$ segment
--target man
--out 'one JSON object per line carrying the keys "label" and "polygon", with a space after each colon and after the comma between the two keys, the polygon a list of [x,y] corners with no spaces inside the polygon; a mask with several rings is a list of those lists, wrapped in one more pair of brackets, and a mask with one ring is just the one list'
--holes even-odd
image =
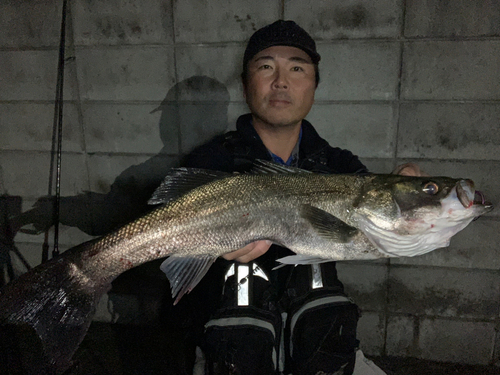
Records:
{"label": "man", "polygon": [[[228,267],[214,267],[203,282],[221,286],[226,278],[221,305],[206,326],[205,337],[202,346],[207,357],[207,372],[211,374],[271,374],[284,371],[295,375],[325,373],[352,374],[357,344],[355,333],[358,316],[357,307],[344,296],[342,283],[338,280],[334,262],[319,265],[289,266],[274,270],[276,259],[291,254],[289,250],[273,245],[267,241],[257,241],[223,257],[227,260],[239,262],[223,275],[220,270]],[[249,41],[244,55],[242,79],[245,98],[251,113],[240,117],[237,122],[237,130],[218,137],[193,151],[185,160],[185,166],[218,170],[243,172],[251,169],[254,160],[263,159],[319,173],[368,173],[367,168],[351,152],[330,146],[317,133],[309,122],[304,119],[311,109],[319,79],[318,64],[320,60],[315,43],[309,34],[292,21],[280,20],[255,32]],[[401,173],[414,175],[420,173],[417,166],[407,165],[400,168]],[[243,272],[238,264],[256,260],[257,265],[250,263]],[[246,285],[250,287],[241,301],[241,291]]]}

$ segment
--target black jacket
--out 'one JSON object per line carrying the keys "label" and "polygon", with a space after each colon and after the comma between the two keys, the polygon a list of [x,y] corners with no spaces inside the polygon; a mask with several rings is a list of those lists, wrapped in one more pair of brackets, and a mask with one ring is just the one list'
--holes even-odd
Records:
{"label": "black jacket", "polygon": [[[254,159],[271,160],[270,155],[251,123],[251,114],[241,115],[237,121],[237,130],[226,133],[199,147],[186,157],[183,163],[185,167],[192,167],[231,172],[235,171],[242,172],[250,169]],[[299,148],[299,168],[320,173],[366,173],[367,169],[359,160],[357,156],[353,155],[350,151],[332,147],[321,137],[307,120],[302,120],[302,137]]]}

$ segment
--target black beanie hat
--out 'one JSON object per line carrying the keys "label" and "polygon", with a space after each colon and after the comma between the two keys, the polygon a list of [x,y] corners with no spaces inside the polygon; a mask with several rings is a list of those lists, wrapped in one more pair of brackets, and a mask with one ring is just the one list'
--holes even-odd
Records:
{"label": "black beanie hat", "polygon": [[316,64],[320,61],[320,56],[317,52],[315,42],[308,33],[293,21],[279,20],[258,30],[252,35],[248,43],[244,54],[243,63],[243,70],[246,71],[247,64],[257,53],[269,47],[276,46],[291,46],[304,50],[311,58],[313,63]]}

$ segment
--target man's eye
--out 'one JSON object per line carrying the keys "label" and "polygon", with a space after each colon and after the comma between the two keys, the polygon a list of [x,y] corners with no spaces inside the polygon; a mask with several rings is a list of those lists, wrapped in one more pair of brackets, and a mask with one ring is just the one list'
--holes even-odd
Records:
{"label": "man's eye", "polygon": [[258,68],[261,69],[271,69],[271,66],[266,64],[262,65]]}
{"label": "man's eye", "polygon": [[297,71],[301,71],[305,70],[303,68],[299,66],[296,66],[292,68],[292,71],[299,72]]}

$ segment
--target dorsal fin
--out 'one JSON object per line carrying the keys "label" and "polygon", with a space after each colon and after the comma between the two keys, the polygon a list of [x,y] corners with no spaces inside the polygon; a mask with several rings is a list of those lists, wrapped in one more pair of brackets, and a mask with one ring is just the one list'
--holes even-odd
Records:
{"label": "dorsal fin", "polygon": [[256,159],[253,163],[252,167],[249,173],[254,174],[295,174],[308,173],[312,173],[312,172],[298,168],[284,165],[272,162],[259,159]]}
{"label": "dorsal fin", "polygon": [[231,173],[203,169],[191,168],[173,168],[164,179],[160,186],[156,190],[148,201],[148,204],[153,205],[166,203],[177,198],[195,188],[216,180],[225,178],[231,175]]}

